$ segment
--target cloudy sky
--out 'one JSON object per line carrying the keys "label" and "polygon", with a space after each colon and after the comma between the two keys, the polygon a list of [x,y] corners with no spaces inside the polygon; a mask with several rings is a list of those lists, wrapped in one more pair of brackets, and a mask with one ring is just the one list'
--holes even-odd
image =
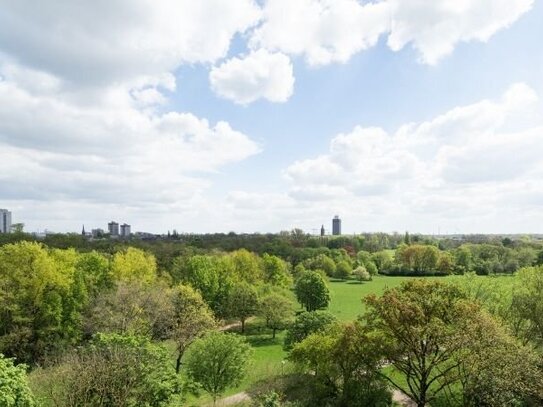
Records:
{"label": "cloudy sky", "polygon": [[133,230],[199,232],[273,232],[299,227],[309,232],[339,214],[347,234],[367,231],[441,233],[543,232],[543,3],[530,0],[121,0],[69,1],[0,0],[0,207],[12,209],[14,221],[26,223],[26,230],[77,231],[81,226],[105,228],[108,220],[131,223]]}

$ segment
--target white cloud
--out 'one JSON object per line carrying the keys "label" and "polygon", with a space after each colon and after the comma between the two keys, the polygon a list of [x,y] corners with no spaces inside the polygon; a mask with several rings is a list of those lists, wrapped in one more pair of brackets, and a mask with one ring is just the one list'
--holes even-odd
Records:
{"label": "white cloud", "polygon": [[388,36],[387,43],[392,50],[398,51],[410,44],[419,52],[421,61],[428,64],[434,64],[450,53],[459,42],[480,41],[485,42],[498,31],[509,26],[532,7],[534,0],[385,0],[373,2],[362,2],[355,0],[267,0],[264,6],[263,17],[264,22],[254,31],[250,43],[254,48],[263,47],[293,55],[303,55],[310,65],[322,65],[334,62],[346,63],[354,54],[374,46],[381,36]]}
{"label": "white cloud", "polygon": [[273,50],[278,50],[293,55],[304,55],[309,65],[322,65],[334,62],[345,62],[355,53],[375,45],[380,35],[386,30],[389,19],[389,7],[386,2],[362,4],[356,0],[301,0],[297,1],[283,0],[268,0],[264,6],[264,23],[256,29],[251,38],[251,46],[256,47],[263,47]]}
{"label": "white cloud", "polygon": [[247,104],[262,98],[274,102],[286,102],[293,93],[294,78],[292,65],[289,58],[281,53],[271,53],[263,49],[259,49],[242,58],[234,57],[213,68],[210,73],[209,77],[212,88],[219,96],[232,100],[239,104]]}
{"label": "white cloud", "polygon": [[[400,227],[423,217],[436,222],[463,222],[464,231],[474,230],[478,223],[469,224],[481,214],[481,207],[488,211],[507,207],[512,194],[526,195],[526,201],[519,200],[509,216],[518,218],[537,202],[541,202],[541,195],[532,194],[543,174],[543,163],[539,157],[543,147],[543,118],[541,114],[541,105],[535,92],[525,84],[514,84],[501,97],[455,108],[427,122],[406,124],[393,133],[388,133],[382,129],[357,127],[351,132],[334,136],[328,152],[315,158],[297,161],[285,170],[285,175],[290,184],[290,196],[302,203],[312,202],[332,213],[341,208],[345,215],[364,219],[367,213],[377,214],[381,225],[393,220]],[[370,224],[373,218],[365,218]]]}
{"label": "white cloud", "polygon": [[239,32],[243,32],[258,21],[261,11],[253,0],[239,0],[233,4],[220,0],[165,0],[157,2],[150,0],[73,2],[68,0],[49,2],[38,5],[33,1],[23,0],[15,2],[3,0],[1,4],[0,25],[0,49],[16,57],[19,62],[78,84],[109,84],[113,82],[131,82],[143,77],[155,77],[171,71],[183,63],[213,62],[226,56],[233,36]]}
{"label": "white cloud", "polygon": [[391,8],[392,21],[388,40],[388,44],[391,49],[396,51],[411,43],[414,48],[419,51],[422,62],[433,65],[445,56],[451,53],[456,45],[461,42],[478,41],[485,42],[497,32],[515,22],[521,16],[531,9],[534,0],[440,0],[436,1],[414,0],[388,0]]}

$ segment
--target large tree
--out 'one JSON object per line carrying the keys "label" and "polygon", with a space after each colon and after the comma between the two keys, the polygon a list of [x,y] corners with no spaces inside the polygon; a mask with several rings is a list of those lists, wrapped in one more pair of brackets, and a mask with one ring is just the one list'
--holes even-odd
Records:
{"label": "large tree", "polygon": [[363,326],[359,322],[343,325],[333,324],[321,331],[311,334],[301,342],[296,344],[289,354],[289,359],[297,365],[306,375],[306,379],[311,390],[310,395],[312,405],[367,406],[390,405],[391,401],[391,395],[386,383],[378,373],[381,362],[372,342]]}
{"label": "large tree", "polygon": [[214,406],[218,397],[224,393],[227,388],[237,385],[242,380],[246,373],[247,366],[251,353],[251,348],[246,342],[244,338],[234,334],[216,332],[212,332],[207,335],[195,341],[189,348],[185,363],[188,376],[205,390],[213,398]]}
{"label": "large tree", "polygon": [[191,287],[187,285],[179,285],[174,288],[172,300],[173,304],[174,317],[171,336],[175,343],[177,351],[176,366],[176,372],[179,373],[181,365],[181,361],[186,350],[189,345],[208,331],[216,327],[216,322],[213,313],[200,294]]}
{"label": "large tree", "polygon": [[395,369],[405,376],[405,385],[393,375],[386,376],[391,383],[414,400],[419,407],[423,407],[434,399],[436,395],[447,386],[458,379],[450,375],[456,372],[461,363],[453,359],[463,344],[458,336],[462,333],[458,331],[464,316],[464,309],[460,309],[458,305],[465,297],[459,289],[439,282],[420,280],[406,282],[399,288],[386,290],[382,297],[372,295],[365,298],[368,309],[366,319],[374,337],[377,337],[382,346],[382,356],[392,364]]}
{"label": "large tree", "polygon": [[275,338],[276,331],[280,329],[284,329],[287,325],[293,313],[293,304],[289,299],[282,295],[276,293],[272,293],[263,297],[260,301],[259,314],[265,321],[267,327],[272,330],[272,338]]}
{"label": "large tree", "polygon": [[81,311],[87,300],[86,290],[81,275],[76,269],[77,254],[74,250],[49,252],[40,243],[20,242],[0,247],[0,351],[10,357],[15,356],[19,361],[31,363],[39,361],[45,354],[60,351],[63,347],[78,342],[81,335]]}
{"label": "large tree", "polygon": [[327,308],[330,300],[330,296],[328,288],[324,279],[318,272],[312,271],[307,271],[296,281],[295,288],[295,293],[298,300],[307,311],[314,311],[320,309]]}
{"label": "large tree", "polygon": [[259,303],[258,294],[255,288],[246,282],[242,282],[235,285],[230,292],[228,300],[228,312],[230,316],[238,319],[241,323],[241,332],[245,333],[245,323],[248,318],[255,315],[257,312]]}
{"label": "large tree", "polygon": [[[514,393],[510,388],[519,387],[519,394],[526,395],[537,392],[528,382],[538,380],[536,374],[528,373],[522,374],[511,365],[511,377],[517,382],[512,386],[506,386],[508,364],[524,366],[530,352],[519,345],[502,330],[496,327],[498,323],[485,313],[479,303],[469,300],[467,294],[456,285],[426,280],[415,280],[404,283],[398,288],[386,290],[380,298],[372,294],[365,299],[368,309],[365,319],[367,323],[368,334],[379,346],[381,357],[391,363],[395,371],[402,373],[403,379],[392,371],[383,371],[387,380],[414,400],[419,407],[423,407],[457,383],[462,383],[464,394],[473,394],[473,389],[489,381],[479,379],[483,377],[493,378],[495,382],[487,385],[489,395],[493,391]],[[510,355],[504,359],[496,354],[495,349],[510,349]],[[484,363],[493,359],[494,367]],[[485,347],[476,345],[485,342]],[[532,362],[531,370],[537,366]],[[492,343],[501,344],[494,348]]]}

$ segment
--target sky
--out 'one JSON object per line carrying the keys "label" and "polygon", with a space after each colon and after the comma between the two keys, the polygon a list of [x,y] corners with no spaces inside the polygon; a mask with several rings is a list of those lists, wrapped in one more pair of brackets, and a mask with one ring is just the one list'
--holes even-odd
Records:
{"label": "sky", "polygon": [[534,0],[171,0],[19,1],[0,0],[0,207],[12,210],[14,222],[23,222],[26,230],[67,232],[106,227],[110,220],[132,224],[132,231],[201,233],[214,232],[276,232],[298,228],[314,234],[322,224],[330,231],[332,216],[341,216],[344,233],[378,232],[447,233],[543,233],[543,4]]}

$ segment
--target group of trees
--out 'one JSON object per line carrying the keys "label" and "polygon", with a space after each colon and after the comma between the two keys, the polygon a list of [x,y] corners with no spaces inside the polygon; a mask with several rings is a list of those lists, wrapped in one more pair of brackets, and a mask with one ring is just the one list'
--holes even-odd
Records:
{"label": "group of trees", "polygon": [[[310,393],[314,405],[360,406],[375,405],[390,405],[390,387],[398,389],[408,396],[420,407],[435,403],[450,406],[537,406],[543,401],[543,373],[540,330],[537,334],[519,332],[508,329],[507,321],[487,310],[482,302],[474,298],[465,279],[457,284],[424,280],[412,280],[397,288],[386,290],[382,296],[371,295],[365,299],[367,312],[355,323],[341,324],[330,321],[294,345],[289,357],[299,368],[312,389]],[[527,308],[523,305],[543,296],[543,285],[532,282],[526,292],[519,294],[526,302],[513,306],[519,313]],[[521,284],[525,284],[527,278],[543,281],[543,268],[526,271]],[[534,328],[540,320],[540,315],[524,315],[524,326]]]}
{"label": "group of trees", "polygon": [[[228,387],[240,382],[246,372],[251,350],[243,336],[220,332],[221,321],[238,321],[242,335],[249,319],[259,317],[274,339],[278,330],[286,330],[284,348],[311,390],[301,405],[358,406],[391,404],[390,387],[399,389],[421,406],[430,403],[464,406],[537,405],[542,401],[543,299],[543,258],[536,243],[497,242],[465,244],[449,248],[405,236],[395,240],[393,250],[385,235],[339,239],[324,246],[314,245],[304,233],[296,232],[265,241],[277,244],[287,242],[292,251],[285,257],[239,249],[230,252],[183,248],[171,251],[170,242],[158,242],[153,253],[124,243],[102,251],[90,250],[85,242],[78,248],[54,248],[26,239],[0,246],[0,405],[24,407],[37,405],[29,388],[33,388],[39,404],[61,406],[162,406],[181,402],[187,391],[205,390],[216,401]],[[367,313],[354,322],[343,324],[326,311],[330,301],[328,278],[370,280],[377,274],[466,274],[450,282],[413,280],[382,295],[365,298]],[[475,274],[513,273],[521,267],[509,284],[496,284],[497,279],[476,279]],[[293,299],[297,299],[301,307],[296,311]],[[30,387],[26,371],[32,370]],[[60,237],[56,246],[66,243]]]}

